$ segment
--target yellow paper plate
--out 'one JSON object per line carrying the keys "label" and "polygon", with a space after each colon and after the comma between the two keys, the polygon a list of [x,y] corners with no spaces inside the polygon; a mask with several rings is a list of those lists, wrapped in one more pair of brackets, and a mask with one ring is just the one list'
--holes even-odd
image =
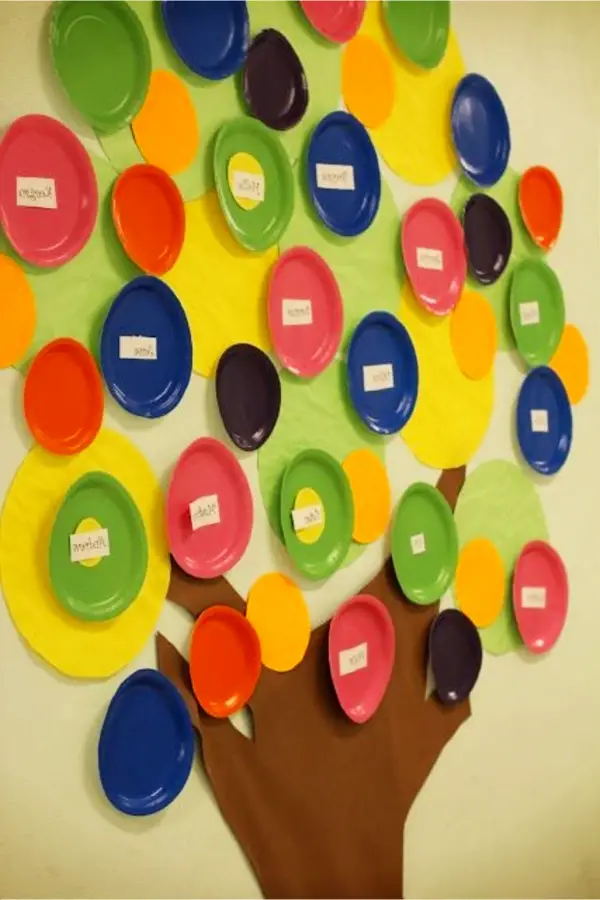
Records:
{"label": "yellow paper plate", "polygon": [[589,384],[589,357],[587,345],[581,333],[577,327],[568,323],[564,328],[559,345],[549,364],[552,369],[558,374],[564,385],[571,404],[575,405],[581,401],[586,394]]}
{"label": "yellow paper plate", "polygon": [[477,292],[466,289],[462,292],[459,302],[450,316],[450,335],[452,347],[458,366],[466,377],[476,380],[483,378],[489,373],[493,365],[498,343],[498,333],[496,321],[492,308],[486,299]]}
{"label": "yellow paper plate", "polygon": [[262,662],[266,667],[279,672],[289,671],[301,662],[308,646],[311,628],[308,610],[302,593],[296,584],[288,577],[278,572],[273,572],[263,576],[256,581],[249,592],[246,609],[246,616],[259,636]]}
{"label": "yellow paper plate", "polygon": [[454,591],[457,604],[461,611],[470,618],[477,627],[482,628],[490,626],[500,614],[504,600],[506,581],[506,574],[501,556],[493,543],[487,539],[474,539],[464,546],[459,557],[455,579]]}
{"label": "yellow paper plate", "polygon": [[33,339],[36,325],[36,308],[34,294],[25,274],[16,262],[4,254],[0,254],[0,368],[6,368],[20,361],[28,349]]}
{"label": "yellow paper plate", "polygon": [[151,74],[149,87],[143,106],[132,122],[132,130],[138,148],[147,162],[161,168],[169,174],[174,175],[184,171],[191,165],[195,158],[199,143],[199,132],[195,109],[185,84],[178,76],[168,70],[154,70]]}
{"label": "yellow paper plate", "polygon": [[364,449],[353,451],[344,459],[342,466],[350,484],[354,503],[354,518],[353,541],[362,544],[370,543],[381,537],[388,525],[391,512],[391,492],[385,464],[372,452]]}

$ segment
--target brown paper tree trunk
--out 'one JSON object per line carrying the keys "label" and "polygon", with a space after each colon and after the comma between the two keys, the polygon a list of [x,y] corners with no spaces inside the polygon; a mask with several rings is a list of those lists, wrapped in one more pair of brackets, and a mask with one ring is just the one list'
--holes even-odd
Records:
{"label": "brown paper tree trunk", "polygon": [[[447,741],[470,714],[469,702],[445,708],[433,697],[425,699],[428,630],[438,606],[419,607],[408,602],[401,593],[389,558],[378,575],[362,589],[385,603],[393,619],[396,635],[395,661],[390,685],[379,709],[370,721],[360,727],[347,720],[338,706],[328,672],[327,623],[313,631],[306,656],[298,667],[283,675],[264,668],[250,705],[254,722],[254,740],[246,738],[227,720],[211,719],[196,703],[191,687],[187,663],[162,635],[157,635],[158,668],[177,685],[188,706],[200,740],[204,766],[223,815],[253,867],[266,898],[401,898],[403,885],[403,829],[410,807]],[[200,582],[185,575],[173,562],[169,598],[196,617],[209,605],[226,604],[243,611],[244,602],[224,578]],[[453,509],[466,476],[463,467],[443,472],[437,485]]]}

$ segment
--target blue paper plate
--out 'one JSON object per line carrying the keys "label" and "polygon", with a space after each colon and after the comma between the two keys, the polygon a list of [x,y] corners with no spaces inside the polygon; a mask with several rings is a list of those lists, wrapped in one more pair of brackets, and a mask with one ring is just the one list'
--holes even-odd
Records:
{"label": "blue paper plate", "polygon": [[376,153],[366,129],[356,118],[345,112],[339,111],[327,115],[314,129],[308,147],[307,157],[309,193],[317,213],[330,230],[342,236],[355,236],[365,231],[373,222],[379,207],[381,191],[381,179]]}
{"label": "blue paper plate", "polygon": [[194,72],[210,80],[224,79],[238,71],[244,62],[249,44],[249,21],[246,0],[162,0],[161,4],[164,27],[171,44],[186,66]]}
{"label": "blue paper plate", "polygon": [[418,392],[418,362],[412,341],[405,327],[391,313],[377,311],[369,314],[359,323],[354,332],[349,346],[347,358],[347,373],[350,398],[359,416],[371,430],[383,434],[396,433],[406,424],[413,412]]}
{"label": "blue paper plate", "polygon": [[[192,365],[192,346],[190,330],[184,310],[176,296],[165,283],[152,276],[141,276],[126,284],[112,304],[103,327],[100,346],[100,359],[103,376],[110,392],[117,402],[130,413],[148,418],[155,418],[165,415],[175,408],[182,398],[190,380]],[[146,338],[138,342],[139,347],[132,346],[136,338]],[[153,340],[155,344],[156,358],[152,358]]]}
{"label": "blue paper plate", "polygon": [[558,375],[550,367],[540,366],[530,371],[522,384],[517,403],[516,419],[518,440],[523,457],[534,470],[545,475],[553,475],[563,466],[569,454],[572,441],[572,417],[571,406],[565,389]]}
{"label": "blue paper plate", "polygon": [[195,739],[189,712],[177,690],[165,676],[155,670],[143,669],[136,672],[125,680],[117,690],[109,706],[100,734],[98,749],[98,764],[101,784],[109,801],[122,813],[139,816],[155,813],[165,808],[176,798],[186,784],[194,757]]}
{"label": "blue paper plate", "polygon": [[455,91],[452,104],[451,117],[452,136],[460,164],[466,176],[479,186],[489,187],[495,184],[502,176],[507,166],[511,148],[509,124],[504,106],[494,86],[483,76],[476,74],[468,74],[461,79]]}

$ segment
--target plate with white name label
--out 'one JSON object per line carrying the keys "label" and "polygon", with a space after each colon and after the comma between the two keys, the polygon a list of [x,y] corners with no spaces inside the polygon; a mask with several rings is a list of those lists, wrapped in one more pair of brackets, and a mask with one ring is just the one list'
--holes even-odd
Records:
{"label": "plate with white name label", "polygon": [[552,475],[559,471],[568,457],[572,440],[572,416],[571,407],[565,387],[557,374],[549,367],[541,366],[530,371],[523,382],[518,397],[516,409],[516,426],[518,442],[524,459],[535,471],[545,475]]}
{"label": "plate with white name label", "polygon": [[562,288],[558,278],[552,269],[540,259],[526,259],[516,264],[511,275],[509,305],[511,326],[518,352],[530,367],[549,364],[559,345],[565,325],[565,306]]}
{"label": "plate with white name label", "polygon": [[544,653],[552,648],[562,632],[568,612],[568,578],[564,563],[558,553],[548,544],[542,541],[532,541],[523,548],[516,562],[513,578],[513,607],[519,633],[528,649],[535,653]]}

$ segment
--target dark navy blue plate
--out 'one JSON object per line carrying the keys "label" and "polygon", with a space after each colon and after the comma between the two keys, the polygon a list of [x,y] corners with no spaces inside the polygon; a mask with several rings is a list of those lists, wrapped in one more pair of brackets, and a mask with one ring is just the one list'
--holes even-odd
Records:
{"label": "dark navy blue plate", "polygon": [[[155,418],[165,415],[175,408],[182,398],[190,380],[192,367],[192,346],[190,330],[184,310],[176,296],[165,283],[152,276],[141,276],[126,284],[112,304],[103,327],[100,346],[100,359],[103,376],[110,392],[117,402],[130,413],[147,418]],[[156,358],[122,358],[123,349],[121,339],[136,336],[156,339]]]}
{"label": "dark navy blue plate", "polygon": [[189,712],[177,690],[165,676],[155,670],[143,669],[136,672],[124,681],[113,696],[101,729],[98,748],[98,761],[100,781],[109,801],[122,813],[139,816],[153,814],[165,808],[176,798],[186,784],[193,763],[195,739]]}
{"label": "dark navy blue plate", "polygon": [[552,475],[559,471],[564,464],[569,454],[572,441],[572,415],[571,406],[564,386],[558,375],[549,367],[541,366],[531,370],[522,384],[517,403],[516,420],[518,440],[523,457],[534,470],[545,475]]}
{"label": "dark navy blue plate", "polygon": [[245,59],[249,42],[249,21],[246,0],[162,0],[161,4],[164,27],[173,48],[188,68],[207,79],[219,81],[239,71]]}
{"label": "dark navy blue plate", "polygon": [[317,213],[330,230],[344,237],[355,236],[365,231],[373,222],[379,207],[381,191],[381,179],[376,153],[366,129],[354,116],[342,111],[328,114],[314,129],[308,147],[307,157],[309,193]]}
{"label": "dark navy blue plate", "polygon": [[[404,325],[388,312],[376,311],[363,318],[354,331],[348,350],[347,361],[347,373],[350,398],[359,416],[371,430],[381,434],[396,433],[406,424],[413,412],[418,392],[418,362],[412,341]],[[384,366],[382,370],[373,370],[372,366]],[[365,389],[377,386],[382,389]]]}
{"label": "dark navy blue plate", "polygon": [[476,74],[468,74],[460,80],[454,94],[451,112],[451,124],[453,141],[463,172],[476,184],[483,187],[492,187],[502,176],[507,166],[511,148],[509,124],[504,106],[494,86],[483,76]]}

